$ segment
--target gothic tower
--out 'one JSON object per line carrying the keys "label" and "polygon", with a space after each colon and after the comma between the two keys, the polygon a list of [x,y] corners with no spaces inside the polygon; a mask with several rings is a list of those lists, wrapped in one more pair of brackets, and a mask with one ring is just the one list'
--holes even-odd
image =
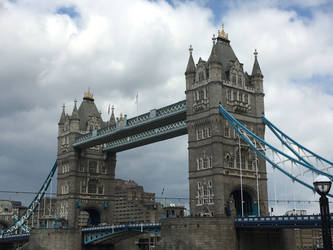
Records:
{"label": "gothic tower", "polygon": [[239,139],[228,123],[219,112],[219,104],[223,105],[234,117],[244,124],[257,135],[264,139],[265,128],[261,118],[264,110],[263,76],[257,58],[256,51],[252,74],[243,71],[243,63],[240,63],[230,45],[230,41],[222,26],[217,38],[213,37],[213,45],[209,58],[206,62],[200,58],[195,66],[192,54],[193,50],[190,46],[190,55],[185,74],[186,80],[187,123],[188,133],[189,171],[190,207],[192,215],[221,216],[227,214],[234,209],[238,215],[259,214],[264,215],[268,214],[267,201],[267,181],[265,161],[258,158],[243,141]]}
{"label": "gothic tower", "polygon": [[71,115],[66,114],[64,106],[58,126],[58,167],[57,210],[60,217],[66,219],[70,228],[76,228],[80,226],[93,225],[99,224],[101,221],[111,223],[112,221],[112,215],[110,203],[112,202],[112,184],[114,180],[116,161],[116,154],[102,152],[101,146],[97,146],[86,149],[79,150],[72,147],[76,137],[82,134],[91,133],[98,129],[107,125],[102,119],[94,102],[93,96],[89,90],[85,94],[82,102],[79,108],[77,109],[76,101]]}

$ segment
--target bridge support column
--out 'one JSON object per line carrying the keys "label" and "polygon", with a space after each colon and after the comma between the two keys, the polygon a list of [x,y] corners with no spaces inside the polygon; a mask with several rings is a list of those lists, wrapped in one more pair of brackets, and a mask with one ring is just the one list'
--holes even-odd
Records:
{"label": "bridge support column", "polygon": [[237,243],[236,232],[234,226],[234,217],[190,217],[188,218],[175,218],[162,220],[161,225],[161,240],[156,249],[161,250],[177,249],[188,250],[199,250],[203,249],[216,250],[238,250]]}
{"label": "bridge support column", "polygon": [[81,250],[81,230],[51,229],[41,229],[37,230],[34,230],[31,232],[29,242],[24,245],[20,250]]}
{"label": "bridge support column", "polygon": [[239,250],[282,250],[280,249],[287,250],[292,250],[296,249],[296,246],[294,229],[279,229],[257,228],[251,229],[237,229],[237,240],[239,244]]}

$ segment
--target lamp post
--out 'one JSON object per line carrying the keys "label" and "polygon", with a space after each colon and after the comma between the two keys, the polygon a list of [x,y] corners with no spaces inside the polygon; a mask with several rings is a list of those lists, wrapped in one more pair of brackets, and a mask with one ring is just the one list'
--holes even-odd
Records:
{"label": "lamp post", "polygon": [[328,177],[320,175],[315,180],[313,184],[317,193],[321,196],[319,201],[320,201],[321,222],[322,226],[322,232],[323,244],[324,250],[332,250],[331,228],[330,217],[328,201],[328,199],[326,196],[330,190],[332,182],[331,181]]}

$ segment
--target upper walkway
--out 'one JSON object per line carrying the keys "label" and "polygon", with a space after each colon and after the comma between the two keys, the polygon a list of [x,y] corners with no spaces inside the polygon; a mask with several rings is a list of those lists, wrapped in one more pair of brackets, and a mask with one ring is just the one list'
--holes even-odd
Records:
{"label": "upper walkway", "polygon": [[116,123],[100,129],[92,131],[86,134],[81,135],[77,137],[73,147],[82,149],[92,147],[98,145],[104,145],[102,150],[117,152],[163,140],[168,139],[185,134],[187,134],[186,121],[186,101],[184,100],[158,109],[154,109],[144,114],[128,119],[125,118],[123,122],[117,121]]}

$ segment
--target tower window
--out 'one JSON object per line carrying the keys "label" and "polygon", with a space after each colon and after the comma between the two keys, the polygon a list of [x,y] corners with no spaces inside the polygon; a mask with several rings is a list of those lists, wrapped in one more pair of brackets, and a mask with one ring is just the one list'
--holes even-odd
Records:
{"label": "tower window", "polygon": [[230,136],[230,129],[228,125],[226,125],[224,129],[224,136],[229,138]]}
{"label": "tower window", "polygon": [[97,173],[97,162],[95,161],[89,161],[89,172],[92,173]]}
{"label": "tower window", "polygon": [[245,94],[244,97],[244,103],[246,103],[247,105],[248,101],[248,94]]}
{"label": "tower window", "polygon": [[202,89],[199,93],[199,100],[203,100],[204,98],[204,92]]}
{"label": "tower window", "polygon": [[199,81],[203,81],[204,79],[204,72],[200,71],[202,72],[199,72]]}
{"label": "tower window", "polygon": [[102,185],[101,184],[98,188],[98,194],[103,194],[104,192],[104,186]]}
{"label": "tower window", "polygon": [[238,85],[241,86],[242,86],[242,76],[240,75],[238,75]]}
{"label": "tower window", "polygon": [[234,74],[232,74],[232,78],[231,76],[232,82],[235,86],[236,84],[236,75]]}
{"label": "tower window", "polygon": [[96,183],[92,182],[89,182],[88,187],[88,193],[96,193],[97,190]]}
{"label": "tower window", "polygon": [[227,99],[230,100],[231,100],[231,90],[227,90]]}

